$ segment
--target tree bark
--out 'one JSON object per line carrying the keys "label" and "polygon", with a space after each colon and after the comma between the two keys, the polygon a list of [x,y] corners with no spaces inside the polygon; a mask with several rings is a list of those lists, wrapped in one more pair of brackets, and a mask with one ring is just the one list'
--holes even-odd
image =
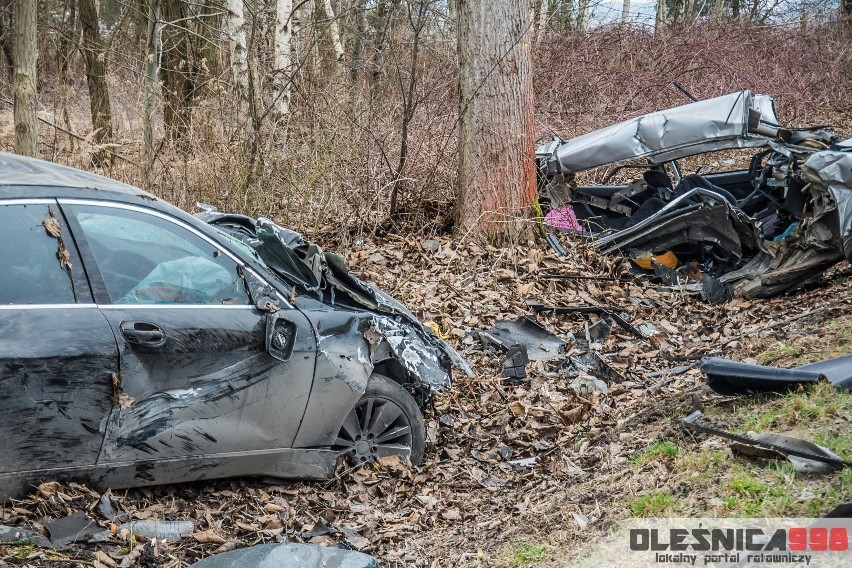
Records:
{"label": "tree bark", "polygon": [[852,0],[841,0],[841,8],[842,14],[844,18],[847,22],[852,22]]}
{"label": "tree bark", "polygon": [[254,141],[254,124],[252,116],[251,89],[251,79],[249,67],[245,25],[246,26],[243,10],[243,0],[228,0],[228,12],[225,25],[230,49],[230,61],[233,80],[233,91],[237,106],[237,127],[240,132],[240,137],[243,142],[253,145]]}
{"label": "tree bark", "polygon": [[533,149],[533,101],[529,7],[526,0],[496,0],[489,2],[474,0],[458,0],[458,36],[460,113],[459,136],[459,186],[455,214],[460,229],[475,231],[493,241],[509,240],[525,232],[526,217],[536,195]]}
{"label": "tree bark", "polygon": [[17,0],[15,6],[14,46],[14,75],[13,79],[14,107],[15,153],[38,158],[36,71],[37,51],[37,36],[36,19],[37,3],[30,0]]}
{"label": "tree bark", "polygon": [[666,0],[657,0],[657,6],[655,24],[655,30],[660,31],[667,22],[667,7]]}
{"label": "tree bark", "polygon": [[289,117],[291,92],[291,47],[292,37],[291,18],[293,10],[293,0],[276,0],[276,11],[274,37],[274,51],[275,73],[273,81],[274,113],[275,120],[282,120]]}
{"label": "tree bark", "polygon": [[621,23],[625,23],[629,22],[630,14],[630,0],[623,0],[622,10],[621,15]]}
{"label": "tree bark", "polygon": [[323,0],[323,9],[329,21],[328,27],[330,38],[332,44],[336,59],[339,68],[340,63],[344,60],[345,54],[340,35],[340,28],[330,0]]}
{"label": "tree bark", "polygon": [[[106,60],[100,33],[97,8],[94,0],[80,0],[80,16],[83,34],[83,42],[87,80],[90,98],[90,104],[94,133],[92,140],[97,144],[107,144],[113,142],[113,133],[110,101],[106,79],[107,73]],[[98,166],[114,163],[114,154],[106,148],[99,148],[93,155],[93,163]]]}

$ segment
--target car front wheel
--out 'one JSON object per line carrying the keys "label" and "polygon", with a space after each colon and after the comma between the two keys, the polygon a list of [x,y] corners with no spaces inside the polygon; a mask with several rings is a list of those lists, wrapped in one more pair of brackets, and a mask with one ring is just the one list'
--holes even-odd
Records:
{"label": "car front wheel", "polygon": [[422,463],[425,444],[425,428],[422,414],[411,394],[390,378],[374,373],[370,378],[365,392],[347,416],[339,433],[334,447],[347,457],[351,463],[356,464],[392,455],[398,455],[402,458],[408,457],[414,466]]}

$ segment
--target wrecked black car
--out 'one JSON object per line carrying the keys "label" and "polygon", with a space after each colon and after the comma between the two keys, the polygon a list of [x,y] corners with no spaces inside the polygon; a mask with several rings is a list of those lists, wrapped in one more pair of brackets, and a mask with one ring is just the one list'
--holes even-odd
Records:
{"label": "wrecked black car", "polygon": [[209,209],[196,218],[134,187],[71,168],[8,154],[0,154],[0,425],[0,498],[14,496],[47,479],[82,481],[96,487],[129,487],[245,475],[315,479],[331,478],[341,453],[356,463],[395,454],[419,464],[425,450],[422,412],[436,394],[450,388],[452,364],[470,373],[464,361],[398,302],[351,275],[344,261],[269,220],[222,214]]}
{"label": "wrecked black car", "polygon": [[[667,284],[685,283],[704,293],[710,281],[729,290],[714,294],[717,300],[730,298],[731,287],[747,297],[769,297],[803,285],[843,259],[852,259],[852,140],[843,141],[818,127],[800,130],[783,128],[776,117],[773,98],[745,90],[645,115],[568,140],[552,138],[537,148],[541,200],[550,227],[589,236],[594,247],[603,253],[628,255],[640,268],[655,269]],[[748,169],[684,173],[682,161],[717,151],[753,150]],[[584,185],[577,180],[594,168],[608,167],[600,183]]]}

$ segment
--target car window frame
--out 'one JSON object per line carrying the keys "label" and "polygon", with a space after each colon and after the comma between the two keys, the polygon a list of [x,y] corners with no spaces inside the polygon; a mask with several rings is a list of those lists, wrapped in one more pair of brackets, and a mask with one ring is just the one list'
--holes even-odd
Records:
{"label": "car window frame", "polygon": [[35,309],[77,307],[89,307],[96,304],[84,263],[75,239],[70,223],[57,199],[53,197],[33,197],[31,198],[14,198],[0,199],[0,207],[10,206],[43,205],[50,209],[51,207],[60,223],[60,233],[64,245],[70,256],[69,261],[71,265],[70,275],[72,286],[73,303],[6,304],[0,304],[0,309]]}
{"label": "car window frame", "polygon": [[292,308],[282,295],[243,258],[221,242],[199,230],[191,224],[173,215],[156,209],[123,202],[69,198],[61,198],[57,200],[64,212],[71,232],[76,237],[79,254],[90,275],[89,282],[96,303],[100,306],[116,308],[187,309],[256,309],[256,298],[251,286],[244,282],[246,292],[251,303],[247,304],[126,304],[113,303],[95,257],[77,217],[75,206],[94,206],[117,210],[128,210],[155,217],[184,229],[217,249],[236,264],[243,273],[244,277],[249,273],[272,290],[276,291],[277,300],[286,308]]}

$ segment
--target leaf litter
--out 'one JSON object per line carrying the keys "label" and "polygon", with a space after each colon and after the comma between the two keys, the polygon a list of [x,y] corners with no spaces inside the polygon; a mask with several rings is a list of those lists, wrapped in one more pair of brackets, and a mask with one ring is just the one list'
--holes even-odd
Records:
{"label": "leaf litter", "polygon": [[[734,300],[719,307],[657,288],[653,283],[627,278],[627,263],[601,257],[577,241],[568,258],[554,257],[537,243],[500,248],[434,238],[427,239],[386,237],[381,243],[362,243],[346,254],[354,272],[398,298],[465,355],[478,375],[473,379],[457,376],[452,390],[436,400],[435,408],[427,415],[427,450],[423,466],[413,467],[394,458],[352,469],[341,460],[335,478],[327,482],[289,482],[244,478],[99,493],[78,484],[43,483],[29,498],[0,506],[0,523],[42,533],[45,522],[85,511],[107,528],[116,513],[127,519],[193,520],[196,528],[190,537],[165,543],[119,532],[98,543],[78,543],[58,552],[0,542],[0,566],[73,566],[82,561],[95,566],[185,566],[209,555],[261,543],[291,541],[348,547],[375,555],[383,566],[434,566],[463,563],[472,558],[487,565],[500,565],[498,550],[519,539],[558,531],[568,543],[602,534],[610,522],[630,515],[626,498],[645,489],[665,487],[671,468],[663,461],[652,461],[638,475],[628,467],[628,457],[660,437],[681,441],[684,447],[698,448],[698,441],[678,427],[677,420],[690,406],[693,392],[709,397],[694,361],[707,354],[750,360],[771,345],[811,339],[822,332],[829,321],[852,312],[852,298],[845,285],[830,282],[831,274],[824,276],[826,285],[797,295],[766,300]],[[562,306],[588,305],[614,307],[649,338],[642,340],[615,324],[594,351],[624,380],[616,382],[603,377],[607,391],[571,387],[582,374],[569,366],[556,367],[535,360],[528,365],[529,380],[509,387],[499,378],[502,355],[481,344],[474,331],[531,313],[527,299]],[[576,353],[585,330],[601,316],[585,313],[557,315],[541,313],[537,320],[567,342],[566,357]],[[544,274],[566,274],[569,278],[538,278]],[[601,280],[569,277],[602,274]]]}

